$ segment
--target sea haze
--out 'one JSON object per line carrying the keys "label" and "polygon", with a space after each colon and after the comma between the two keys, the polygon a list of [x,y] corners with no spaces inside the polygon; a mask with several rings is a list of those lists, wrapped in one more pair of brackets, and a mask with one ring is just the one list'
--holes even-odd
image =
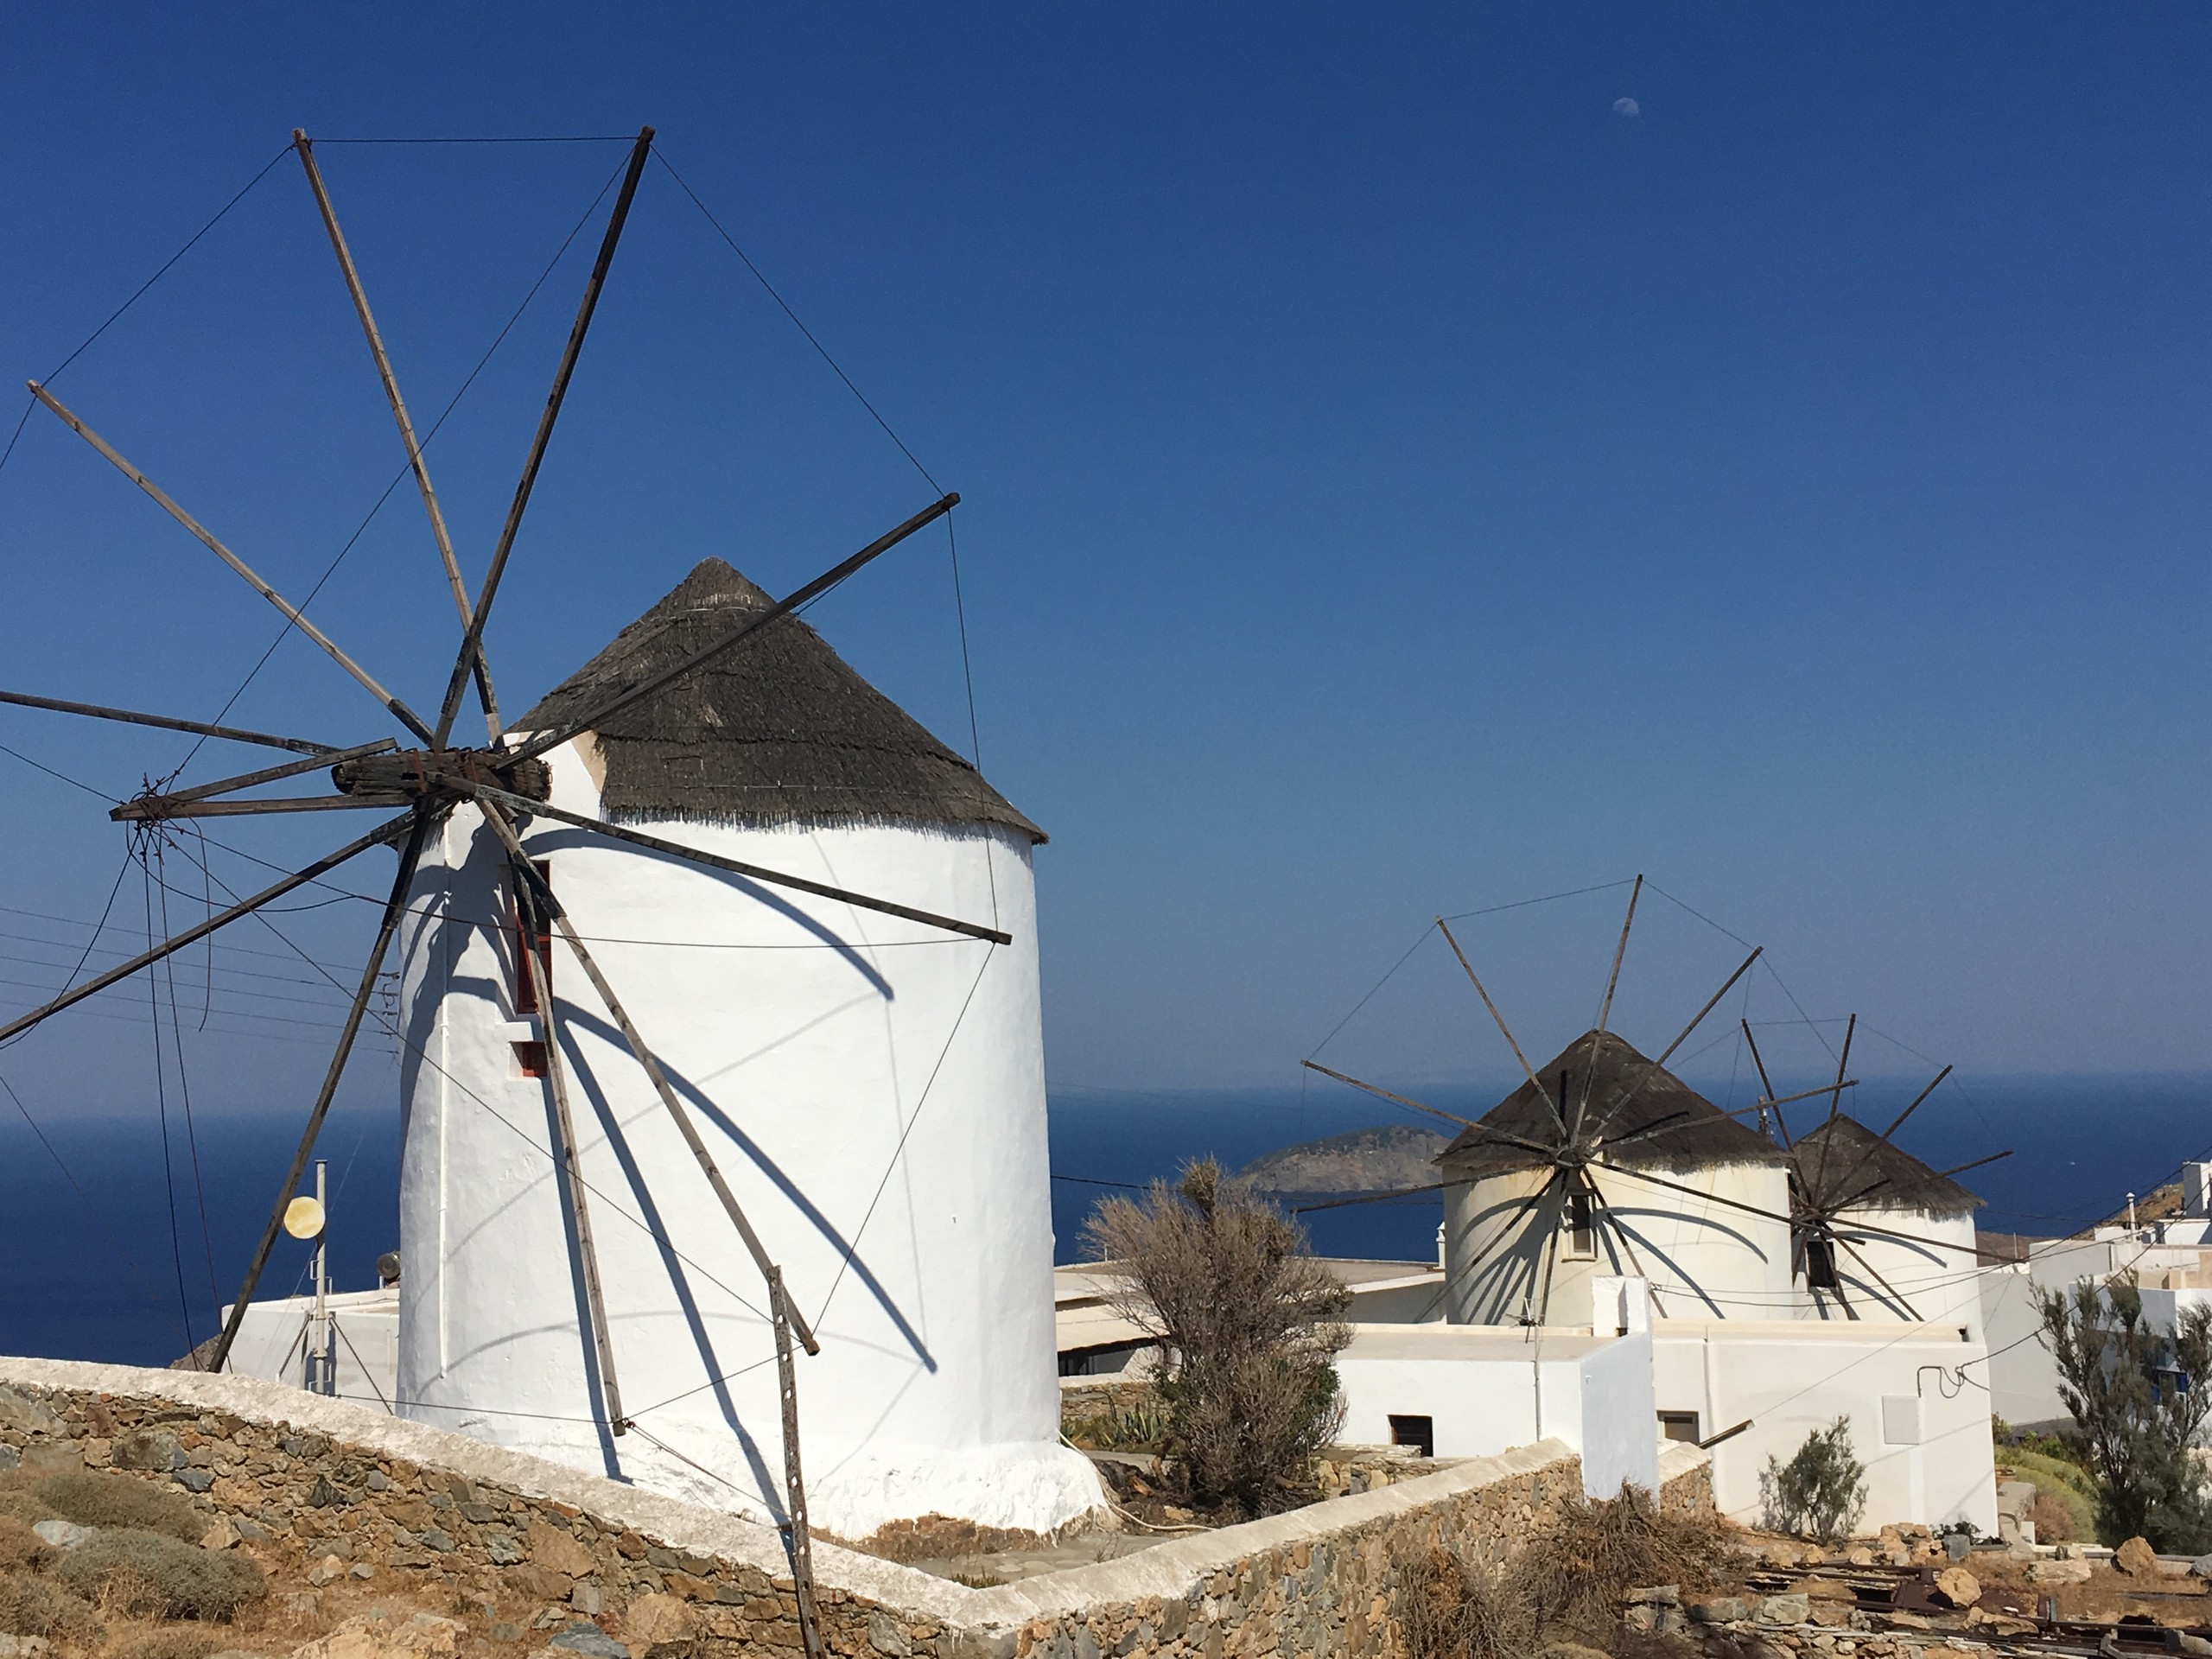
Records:
{"label": "sea haze", "polygon": [[[269,1116],[200,1117],[195,1125],[199,1183],[180,1114],[172,1109],[168,1174],[155,1116],[41,1120],[75,1188],[20,1117],[0,1120],[0,1352],[162,1365],[213,1332],[215,1305],[233,1293],[292,1151],[296,1122]],[[1962,1178],[1989,1201],[1984,1227],[2052,1236],[2105,1218],[2212,1146],[2212,1075],[1990,1077],[1946,1088],[1915,1115],[1899,1141],[1940,1169],[2011,1146],[2014,1155]],[[1233,1167],[1282,1146],[1391,1121],[1390,1108],[1336,1086],[1277,1090],[1147,1092],[1059,1089],[1052,1096],[1052,1208],[1058,1260],[1080,1256],[1083,1222],[1100,1197],[1173,1174],[1188,1159],[1211,1154]],[[376,1256],[397,1245],[397,1112],[365,1102],[334,1113],[321,1149],[330,1163],[333,1275],[340,1289],[372,1286]],[[1302,1217],[1318,1249],[1331,1255],[1433,1260],[1441,1204],[1419,1198],[1313,1212]],[[308,1248],[282,1238],[260,1294],[287,1294],[305,1285]],[[1904,1079],[1862,1084],[1862,1116],[1885,1123],[1915,1092]],[[1487,1103],[1473,1091],[1435,1090],[1431,1103],[1472,1116]],[[1795,1107],[1794,1125],[1810,1128],[1821,1105]]]}

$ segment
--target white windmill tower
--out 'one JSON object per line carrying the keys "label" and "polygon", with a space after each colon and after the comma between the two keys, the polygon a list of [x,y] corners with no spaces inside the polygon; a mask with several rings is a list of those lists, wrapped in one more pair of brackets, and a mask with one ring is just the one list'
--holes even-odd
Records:
{"label": "white windmill tower", "polygon": [[[931,1513],[1023,1530],[1058,1528],[1102,1501],[1089,1462],[1059,1444],[1050,1281],[1052,1249],[1031,850],[1043,833],[793,617],[580,732],[575,719],[771,608],[768,594],[711,559],[519,721],[517,734],[571,732],[546,754],[551,787],[519,842],[606,976],[821,1344],[804,1373],[810,1506],[816,1523],[850,1538]],[[774,1336],[760,1276],[696,1156],[563,936],[544,937],[534,973],[515,928],[483,925],[508,905],[510,850],[474,815],[455,814],[423,858],[405,934],[403,1008],[421,1059],[406,1068],[400,1394],[414,1415],[728,1507],[781,1507]],[[734,874],[563,822],[555,812],[730,861],[992,921],[1005,944]],[[547,1155],[556,1079],[569,1096],[582,1198]],[[549,979],[561,1052],[548,1055],[538,976]]]}
{"label": "white windmill tower", "polygon": [[[849,1534],[929,1512],[1016,1529],[1054,1528],[1103,1501],[1088,1460],[1058,1445],[1031,848],[1042,836],[966,765],[848,670],[794,613],[958,505],[950,493],[778,601],[711,562],[512,730],[501,719],[484,632],[654,139],[638,135],[502,530],[472,594],[363,287],[305,134],[294,140],[379,375],[463,629],[450,677],[431,718],[419,715],[44,386],[33,394],[359,683],[405,734],[340,744],[7,690],[2,702],[288,752],[282,763],[184,787],[174,772],[111,811],[143,839],[192,817],[368,810],[391,817],[251,895],[229,890],[227,907],[0,1027],[3,1043],[378,848],[399,851],[388,899],[283,1185],[221,1333],[194,1353],[211,1370],[225,1366],[397,940],[404,1003],[391,1030],[405,1058],[401,1410],[779,1522],[787,1535],[806,1648],[817,1655],[798,1401],[827,1520]],[[472,685],[487,730],[483,747],[454,740]],[[336,792],[286,797],[259,791],[321,773]]]}

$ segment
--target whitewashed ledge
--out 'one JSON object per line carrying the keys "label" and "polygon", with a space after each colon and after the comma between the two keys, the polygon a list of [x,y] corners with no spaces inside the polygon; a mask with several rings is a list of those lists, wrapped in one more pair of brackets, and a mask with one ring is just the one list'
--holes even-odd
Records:
{"label": "whitewashed ledge", "polygon": [[[1534,1509],[1580,1486],[1576,1456],[1562,1441],[1548,1440],[1390,1485],[1211,1532],[1174,1537],[1115,1560],[981,1590],[827,1542],[814,1547],[817,1587],[879,1633],[887,1617],[915,1640],[881,1650],[956,1656],[1076,1654],[1129,1637],[1122,1652],[1193,1653],[1203,1629],[1218,1630],[1230,1653],[1271,1651],[1277,1631],[1294,1623],[1306,1628],[1304,1644],[1316,1654],[1358,1651],[1367,1634],[1356,1611],[1386,1589],[1379,1576],[1399,1543],[1452,1540],[1494,1549],[1526,1533]],[[251,1423],[325,1436],[337,1446],[509,1490],[526,1499],[570,1506],[608,1531],[632,1530],[674,1549],[784,1580],[788,1569],[779,1535],[764,1524],[363,1407],[252,1377],[29,1358],[0,1358],[0,1385],[223,1413]],[[1691,1472],[1710,1456],[1683,1446],[1662,1461],[1667,1479]]]}

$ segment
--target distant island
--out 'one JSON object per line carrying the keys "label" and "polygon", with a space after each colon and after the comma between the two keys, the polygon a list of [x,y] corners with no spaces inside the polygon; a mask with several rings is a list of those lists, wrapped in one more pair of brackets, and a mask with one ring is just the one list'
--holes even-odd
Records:
{"label": "distant island", "polygon": [[1236,1179],[1254,1192],[1268,1195],[1348,1194],[1395,1191],[1434,1183],[1439,1178],[1433,1161],[1448,1143],[1447,1136],[1408,1125],[1388,1125],[1355,1131],[1285,1147],[1256,1158],[1237,1172]]}

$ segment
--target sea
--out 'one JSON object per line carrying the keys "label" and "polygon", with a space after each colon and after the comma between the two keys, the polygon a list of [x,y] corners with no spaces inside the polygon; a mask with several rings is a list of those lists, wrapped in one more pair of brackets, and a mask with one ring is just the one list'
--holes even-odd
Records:
{"label": "sea", "polygon": [[[46,1112],[35,1129],[0,1098],[0,1353],[163,1365],[213,1332],[216,1307],[233,1294],[296,1141],[297,1122],[270,1114],[199,1116],[188,1134],[172,1105],[165,1160],[161,1125],[152,1116],[70,1117]],[[1960,1178],[1986,1199],[1983,1228],[2056,1236],[2122,1212],[2127,1198],[2174,1178],[2183,1160],[2212,1154],[2212,1073],[1985,1077],[1916,1116],[1899,1141],[1939,1170],[2009,1148],[2011,1155]],[[1281,1147],[1397,1120],[1348,1091],[1068,1089],[1054,1089],[1048,1102],[1057,1259],[1080,1259],[1084,1221],[1099,1199],[1173,1178],[1188,1160],[1210,1154],[1232,1168]],[[397,1246],[398,1143],[397,1109],[358,1103],[334,1114],[319,1151],[327,1161],[332,1274],[340,1290],[372,1287],[378,1255]],[[1325,1255],[1433,1261],[1441,1203],[1428,1196],[1306,1211],[1298,1217]],[[307,1287],[308,1249],[283,1238],[258,1295],[290,1294]],[[1431,1103],[1478,1116],[1482,1091],[1434,1091]]]}

